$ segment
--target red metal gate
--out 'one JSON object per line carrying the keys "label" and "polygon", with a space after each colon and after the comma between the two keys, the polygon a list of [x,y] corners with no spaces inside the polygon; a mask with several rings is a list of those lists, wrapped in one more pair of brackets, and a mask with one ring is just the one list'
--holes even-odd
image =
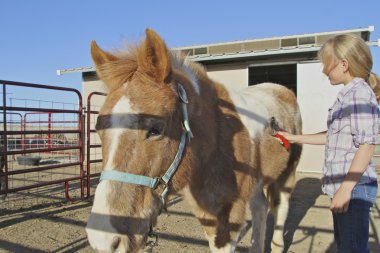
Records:
{"label": "red metal gate", "polygon": [[97,137],[95,129],[91,128],[95,125],[99,107],[93,105],[92,100],[93,96],[106,96],[105,93],[98,92],[94,92],[89,94],[87,102],[87,116],[86,137],[87,141],[86,150],[86,163],[87,171],[86,169],[87,179],[87,197],[90,197],[91,193],[91,178],[100,176],[100,169],[95,165],[101,165],[102,160],[101,153],[97,152],[101,147],[100,141]]}
{"label": "red metal gate", "polygon": [[[63,184],[66,198],[70,200],[69,189],[69,184],[79,184],[80,198],[85,197],[84,189],[86,177],[84,169],[84,147],[83,142],[84,130],[83,126],[85,117],[83,111],[81,94],[78,90],[70,88],[0,80],[3,92],[1,109],[2,113],[2,128],[0,132],[2,148],[0,156],[3,162],[3,166],[0,170],[0,197],[4,197],[11,193],[25,192],[29,193],[32,189]],[[19,89],[43,92],[60,92],[59,97],[63,94],[73,96],[76,101],[73,105],[62,102],[10,98],[9,89]],[[17,115],[17,120],[9,119]],[[38,101],[38,105],[30,105]],[[46,195],[51,194],[46,190]],[[54,99],[54,95],[48,97]]]}

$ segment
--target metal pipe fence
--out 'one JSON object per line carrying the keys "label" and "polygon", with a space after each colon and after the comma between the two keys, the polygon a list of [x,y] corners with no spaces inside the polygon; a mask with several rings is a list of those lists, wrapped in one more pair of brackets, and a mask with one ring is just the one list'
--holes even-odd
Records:
{"label": "metal pipe fence", "polygon": [[[2,166],[0,170],[0,199],[7,199],[16,201],[20,198],[7,196],[16,192],[18,196],[39,195],[38,189],[49,187],[56,190],[58,185],[63,184],[64,197],[71,201],[69,184],[78,185],[80,198],[84,198],[85,192],[84,186],[86,178],[83,164],[84,160],[84,118],[81,93],[75,89],[64,87],[0,80],[3,93],[1,106],[2,118],[2,129],[0,129],[1,143],[1,154]],[[54,101],[41,101],[33,99],[10,98],[10,89],[20,89],[37,90],[41,93],[48,92],[60,92],[60,96],[73,96],[76,103],[72,104]],[[46,190],[45,198],[50,198],[52,193]],[[18,119],[8,119],[17,115]]]}

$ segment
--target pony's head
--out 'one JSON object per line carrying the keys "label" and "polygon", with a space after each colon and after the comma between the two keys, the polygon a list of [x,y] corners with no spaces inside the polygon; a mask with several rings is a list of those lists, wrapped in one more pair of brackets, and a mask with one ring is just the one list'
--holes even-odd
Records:
{"label": "pony's head", "polygon": [[[163,41],[154,31],[146,29],[146,38],[139,46],[126,52],[110,53],[100,49],[96,43],[92,42],[91,53],[99,78],[105,83],[109,91],[106,100],[99,113],[96,128],[102,142],[103,172],[100,182],[96,189],[94,202],[90,217],[86,228],[90,244],[96,250],[106,252],[135,252],[145,244],[151,226],[155,223],[162,205],[160,195],[164,187],[160,180],[152,188],[134,183],[144,176],[154,180],[164,175],[172,163],[178,151],[183,134],[183,112],[181,108],[181,99],[178,91],[180,84],[184,86],[188,93],[195,93],[197,88],[194,83],[194,79],[185,68],[177,68],[184,60],[170,52]],[[182,157],[177,173],[168,185],[170,189],[175,189],[186,176],[183,168],[186,159]],[[131,177],[138,176],[125,183],[117,176],[124,177]],[[189,152],[186,148],[184,153]]]}

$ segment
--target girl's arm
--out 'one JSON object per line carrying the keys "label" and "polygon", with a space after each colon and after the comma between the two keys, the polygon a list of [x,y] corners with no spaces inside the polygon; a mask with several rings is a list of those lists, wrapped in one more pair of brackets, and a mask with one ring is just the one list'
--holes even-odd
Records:
{"label": "girl's arm", "polygon": [[278,133],[286,138],[290,143],[309,144],[318,145],[322,145],[326,144],[326,140],[327,132],[323,132],[312,134],[294,135],[287,132],[282,131],[278,132]]}
{"label": "girl's arm", "polygon": [[369,144],[361,144],[355,154],[354,158],[352,162],[349,170],[343,182],[338,190],[335,194],[330,207],[330,210],[336,213],[343,213],[348,210],[349,202],[351,198],[351,194],[353,189],[356,185],[359,180],[366,169],[373,155],[375,149],[375,145]]}

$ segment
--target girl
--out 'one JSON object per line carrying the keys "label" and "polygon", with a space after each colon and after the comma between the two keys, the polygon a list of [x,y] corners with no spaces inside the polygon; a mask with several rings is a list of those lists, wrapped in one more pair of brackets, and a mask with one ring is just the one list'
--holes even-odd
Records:
{"label": "girl", "polygon": [[328,131],[315,134],[295,135],[285,132],[280,132],[290,143],[313,144],[325,144],[325,158],[323,171],[322,188],[323,192],[331,198],[330,210],[332,211],[334,226],[334,235],[339,253],[347,253],[356,252],[365,253],[369,252],[368,248],[369,230],[369,218],[370,208],[376,200],[377,186],[377,175],[371,160],[377,140],[378,128],[378,101],[380,94],[380,78],[371,71],[373,63],[370,49],[360,37],[347,34],[331,38],[324,44],[319,52],[319,58],[324,66],[323,72],[329,79],[332,85],[344,84],[334,104],[329,110],[327,123]]}

